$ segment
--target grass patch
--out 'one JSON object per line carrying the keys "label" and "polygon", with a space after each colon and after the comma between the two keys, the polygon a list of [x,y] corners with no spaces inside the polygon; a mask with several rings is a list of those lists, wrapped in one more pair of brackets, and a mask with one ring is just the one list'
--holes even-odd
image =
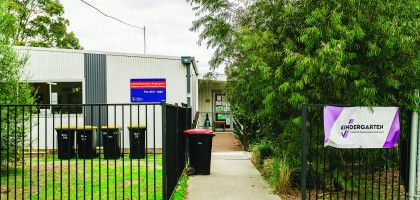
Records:
{"label": "grass patch", "polygon": [[181,177],[176,189],[173,195],[172,200],[184,200],[186,197],[187,193],[187,189],[188,175],[184,173]]}
{"label": "grass patch", "polygon": [[37,164],[37,158],[32,158],[32,165],[30,165],[29,158],[25,159],[25,163],[23,167],[20,163],[16,171],[9,170],[9,175],[3,170],[1,176],[1,199],[6,199],[8,194],[9,199],[40,199],[101,199],[105,198],[116,199],[139,199],[154,199],[156,194],[156,199],[162,199],[162,155],[156,154],[156,168],[154,168],[153,155],[149,155],[147,159],[132,160],[127,157],[121,158],[117,160],[107,160],[97,158],[93,159],[82,159],[60,160],[56,157],[44,158],[40,158],[40,162]]}

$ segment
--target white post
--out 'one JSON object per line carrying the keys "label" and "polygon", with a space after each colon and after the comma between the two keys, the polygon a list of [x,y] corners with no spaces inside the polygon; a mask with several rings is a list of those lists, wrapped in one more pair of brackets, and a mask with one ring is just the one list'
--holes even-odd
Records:
{"label": "white post", "polygon": [[418,118],[418,122],[417,135],[417,144],[418,148],[417,155],[417,177],[416,175],[417,181],[417,186],[416,193],[417,199],[420,199],[420,118]]}
{"label": "white post", "polygon": [[[412,116],[411,129],[410,147],[409,174],[409,182],[408,195],[410,200],[415,200],[416,198],[416,184],[418,171],[417,170],[417,165],[418,159],[417,161],[418,139],[418,135],[419,119],[418,112],[417,110],[413,110]],[[416,96],[418,96],[418,90],[416,90]]]}

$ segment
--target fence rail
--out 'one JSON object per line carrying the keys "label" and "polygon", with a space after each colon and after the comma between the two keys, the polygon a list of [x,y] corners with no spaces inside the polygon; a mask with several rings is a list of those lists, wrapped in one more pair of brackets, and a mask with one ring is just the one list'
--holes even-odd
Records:
{"label": "fence rail", "polygon": [[[182,152],[186,153],[184,136],[181,130],[191,126],[191,109],[173,105],[169,105],[163,102],[158,104],[93,104],[29,105],[0,105],[0,199],[168,199],[174,190],[173,183],[178,181],[180,175],[173,176],[170,169],[175,168],[181,172],[185,166],[186,156],[182,157]],[[173,152],[179,153],[176,164],[171,162]],[[172,127],[166,123],[176,121],[184,126]],[[167,187],[167,182],[172,183],[171,187]],[[174,146],[174,137],[178,143]]]}
{"label": "fence rail", "polygon": [[405,147],[404,138],[407,137],[406,129],[402,129],[399,147],[388,149],[341,149],[329,147],[324,147],[323,123],[322,110],[324,105],[304,105],[302,112],[302,181],[301,185],[302,199],[403,199],[406,193],[402,174],[406,172],[401,170],[401,164],[406,161],[401,155],[401,149]]}

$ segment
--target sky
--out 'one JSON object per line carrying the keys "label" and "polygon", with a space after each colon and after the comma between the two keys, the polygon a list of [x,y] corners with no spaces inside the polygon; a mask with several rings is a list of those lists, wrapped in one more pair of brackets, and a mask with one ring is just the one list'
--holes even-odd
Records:
{"label": "sky", "polygon": [[[184,0],[84,0],[107,14],[122,20],[128,23],[141,27],[146,26],[146,53],[150,54],[176,56],[194,56],[198,61],[198,67],[200,74],[209,71],[209,66],[208,62],[212,55],[213,51],[208,49],[205,45],[201,46],[197,44],[199,33],[189,31],[193,20],[197,18],[192,10],[192,6]],[[136,53],[143,53],[143,30],[136,29],[120,23],[104,16],[92,8],[83,3],[79,0],[60,0],[64,7],[65,11],[65,16],[70,22],[69,30],[74,32],[79,39],[83,49],[90,50]]]}

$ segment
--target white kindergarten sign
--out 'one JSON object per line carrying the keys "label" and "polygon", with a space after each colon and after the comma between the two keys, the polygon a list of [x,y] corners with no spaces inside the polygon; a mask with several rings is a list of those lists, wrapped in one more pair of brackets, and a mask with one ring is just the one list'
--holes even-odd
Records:
{"label": "white kindergarten sign", "polygon": [[400,133],[400,127],[399,116],[397,107],[375,107],[371,108],[367,107],[343,107],[325,106],[323,111],[324,119],[324,131],[325,135],[324,142],[324,146],[330,146],[338,148],[392,148],[397,146]]}

